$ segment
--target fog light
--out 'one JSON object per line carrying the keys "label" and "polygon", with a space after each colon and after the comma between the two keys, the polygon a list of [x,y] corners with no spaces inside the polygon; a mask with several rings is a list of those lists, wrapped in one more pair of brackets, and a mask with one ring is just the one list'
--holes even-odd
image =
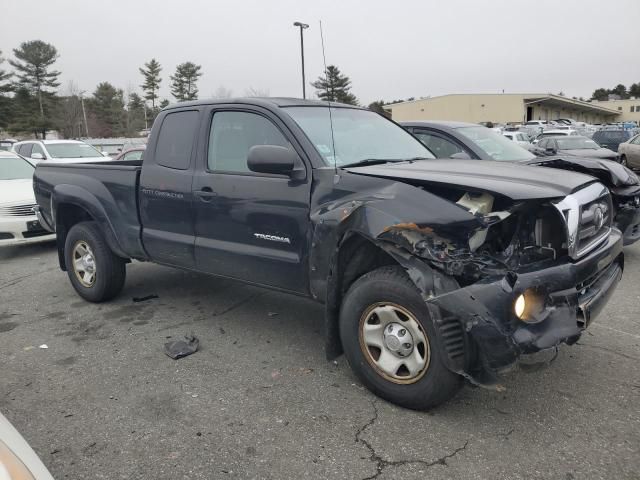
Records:
{"label": "fog light", "polygon": [[521,293],[516,299],[515,303],[514,304],[514,311],[516,315],[519,319],[522,319],[525,312],[526,305],[525,296]]}

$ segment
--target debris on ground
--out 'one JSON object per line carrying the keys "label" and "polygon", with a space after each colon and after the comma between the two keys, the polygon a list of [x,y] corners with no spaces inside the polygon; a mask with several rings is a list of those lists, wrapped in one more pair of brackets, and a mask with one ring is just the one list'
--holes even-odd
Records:
{"label": "debris on ground", "polygon": [[44,344],[43,344],[38,347],[41,349],[47,349],[49,348],[48,345]]}
{"label": "debris on ground", "polygon": [[271,317],[273,317],[279,315],[279,313],[277,312],[268,312],[268,316]]}
{"label": "debris on ground", "polygon": [[180,340],[167,342],[164,346],[164,350],[166,355],[173,359],[178,359],[193,354],[198,350],[199,340],[193,335],[185,335],[184,340]]}
{"label": "debris on ground", "polygon": [[159,298],[159,296],[155,294],[151,294],[146,296],[140,297],[134,297],[132,298],[133,302],[137,303]]}

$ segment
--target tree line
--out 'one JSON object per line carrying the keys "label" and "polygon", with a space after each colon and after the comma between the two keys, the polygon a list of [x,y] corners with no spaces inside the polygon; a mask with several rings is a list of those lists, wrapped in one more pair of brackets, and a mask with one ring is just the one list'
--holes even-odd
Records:
{"label": "tree line", "polygon": [[[13,49],[13,58],[5,59],[0,50],[0,129],[4,129],[13,134],[32,134],[37,138],[44,138],[48,130],[56,129],[66,138],[90,136],[97,137],[137,136],[142,129],[150,127],[159,110],[169,104],[169,99],[160,99],[159,90],[162,80],[162,67],[156,59],[152,59],[139,69],[142,79],[141,87],[142,95],[132,91],[125,91],[105,81],[98,84],[90,96],[86,97],[72,81],[61,94],[58,90],[60,72],[54,68],[59,55],[55,46],[39,40],[22,42],[18,48]],[[199,93],[197,83],[202,74],[200,65],[188,61],[178,65],[174,74],[169,76],[171,95],[179,102],[197,99]],[[14,71],[6,70],[5,61]]]}
{"label": "tree line", "polygon": [[619,84],[613,88],[609,89],[603,88],[599,88],[594,91],[591,98],[593,100],[605,101],[609,99],[609,95],[616,95],[620,97],[620,99],[628,99],[631,97],[640,98],[640,82],[631,84],[628,88],[624,84]]}

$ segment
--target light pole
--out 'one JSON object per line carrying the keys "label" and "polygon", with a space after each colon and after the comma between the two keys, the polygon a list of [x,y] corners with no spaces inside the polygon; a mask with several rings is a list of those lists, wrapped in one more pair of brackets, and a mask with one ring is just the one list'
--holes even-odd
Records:
{"label": "light pole", "polygon": [[305,73],[304,52],[303,30],[309,28],[309,25],[296,21],[293,25],[300,28],[300,32],[301,54],[302,78],[302,87],[303,99],[306,99]]}

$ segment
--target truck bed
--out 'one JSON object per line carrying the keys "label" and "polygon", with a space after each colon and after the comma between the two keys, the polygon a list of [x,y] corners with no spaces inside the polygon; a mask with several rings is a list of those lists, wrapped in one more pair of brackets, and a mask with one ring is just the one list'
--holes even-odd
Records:
{"label": "truck bed", "polygon": [[57,229],[55,217],[57,213],[52,208],[59,210],[65,208],[81,208],[103,227],[103,231],[112,231],[114,238],[110,239],[111,247],[119,254],[128,258],[146,258],[140,239],[141,227],[137,203],[137,192],[142,164],[141,160],[134,161],[58,164],[42,162],[37,165],[34,177],[34,192],[43,218],[52,227]]}

